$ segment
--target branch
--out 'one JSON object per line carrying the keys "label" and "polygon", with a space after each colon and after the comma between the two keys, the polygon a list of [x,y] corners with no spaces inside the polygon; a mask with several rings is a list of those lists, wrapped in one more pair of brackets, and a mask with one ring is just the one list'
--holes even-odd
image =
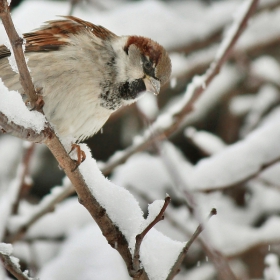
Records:
{"label": "branch", "polygon": [[16,263],[12,261],[12,258],[14,257],[5,254],[1,252],[0,253],[0,258],[2,261],[6,270],[8,270],[16,279],[21,280],[30,280],[35,279],[29,277],[24,273],[23,273],[19,267],[19,265],[16,265]]}
{"label": "branch", "polygon": [[[61,143],[57,137],[53,133],[53,136],[47,139],[46,139],[45,143],[48,147],[57,160],[60,166],[64,171],[72,183],[78,195],[79,201],[89,212],[96,222],[100,228],[103,234],[106,238],[111,247],[116,249],[120,254],[124,260],[126,264],[127,268],[129,272],[133,270],[132,256],[128,247],[128,243],[122,233],[109,217],[106,212],[106,209],[103,208],[92,194],[84,180],[84,179],[78,168],[76,168],[76,162],[71,159]],[[143,271],[141,275],[145,275],[145,271]],[[119,246],[115,246],[116,243]]]}
{"label": "branch", "polygon": [[[229,38],[227,36],[222,43],[222,49],[218,50],[219,54],[209,67],[205,74],[200,77],[194,77],[193,81],[189,84],[183,101],[182,101],[170,110],[170,115],[160,116],[158,118],[152,125],[150,129],[145,132],[140,141],[124,150],[121,155],[108,161],[102,170],[105,175],[109,174],[116,166],[124,162],[133,154],[143,150],[150,146],[155,141],[159,141],[168,137],[178,130],[179,127],[182,123],[186,115],[192,112],[195,102],[196,102],[218,73],[223,65],[229,57],[233,47],[244,30],[250,17],[256,9],[259,0],[251,0],[251,3],[241,19],[237,22],[233,22],[232,28],[236,28]],[[166,117],[168,121],[168,124],[162,126],[162,117]],[[153,130],[153,134],[149,132]]]}
{"label": "branch", "polygon": [[164,205],[159,213],[151,223],[144,229],[142,233],[141,233],[136,236],[136,240],[134,252],[133,261],[133,274],[138,274],[140,270],[141,272],[140,265],[140,247],[144,238],[149,231],[151,229],[160,221],[164,219],[164,213],[171,200],[170,196],[167,195],[165,199]]}
{"label": "branch", "polygon": [[39,133],[30,128],[26,128],[22,126],[16,124],[8,119],[7,116],[0,112],[0,132],[5,133],[7,133],[11,135],[24,140],[33,142],[38,143],[43,143],[45,139],[49,136],[51,130],[48,127],[43,130]]}
{"label": "branch", "polygon": [[20,37],[15,29],[13,22],[11,18],[8,4],[6,0],[0,0],[0,16],[5,29],[10,41],[15,58],[19,73],[20,81],[25,94],[28,98],[30,103],[30,107],[32,108],[40,109],[40,105],[36,103],[38,97],[34,88],[30,74],[27,67],[22,47],[23,43],[23,39]]}
{"label": "branch", "polygon": [[[87,209],[98,225],[110,245],[118,251],[123,258],[127,266],[128,272],[133,271],[132,256],[129,250],[127,241],[120,230],[114,224],[107,214],[106,211],[99,203],[92,194],[84,180],[82,175],[77,167],[76,162],[71,159],[63,146],[55,134],[50,128],[46,129],[45,133],[37,134],[31,129],[27,129],[13,123],[8,123],[8,119],[4,114],[0,113],[0,123],[3,132],[9,132],[13,135],[23,139],[25,136],[25,140],[35,139],[46,144],[57,160],[60,166],[64,171],[74,186],[79,198],[80,203]],[[43,214],[44,210],[42,208],[42,212],[32,218],[26,226],[21,227],[17,233],[11,237],[11,240],[18,240],[24,235],[30,225],[34,223]],[[63,192],[58,199],[60,201],[70,194],[71,191]],[[145,279],[146,275],[144,269],[138,279]],[[56,204],[57,200],[52,202]],[[118,244],[117,248],[114,244]],[[50,208],[46,209],[46,211]]]}
{"label": "branch", "polygon": [[[180,269],[180,267],[189,249],[192,244],[203,230],[203,226],[204,225],[200,224],[199,225],[194,233],[181,252],[177,259],[177,260],[171,270],[166,280],[171,280],[176,276]],[[217,212],[215,208],[213,208],[210,213],[208,219],[209,220],[212,216],[217,214]]]}

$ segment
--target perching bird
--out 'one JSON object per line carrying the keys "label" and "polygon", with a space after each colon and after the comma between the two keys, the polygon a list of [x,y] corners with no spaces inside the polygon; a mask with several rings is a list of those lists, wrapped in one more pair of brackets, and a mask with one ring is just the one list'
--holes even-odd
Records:
{"label": "perching bird", "polygon": [[[23,35],[25,40],[25,54],[35,88],[39,89],[44,102],[43,110],[47,118],[53,126],[60,137],[71,137],[79,142],[95,134],[104,124],[112,113],[123,105],[131,104],[137,100],[143,91],[150,91],[158,95],[161,86],[169,80],[171,72],[171,64],[170,59],[166,51],[162,46],[148,38],[137,36],[118,36],[107,29],[82,20],[72,16],[66,16],[63,20],[50,21],[37,30]],[[11,54],[8,48],[0,45],[0,76],[7,87],[11,90],[17,90],[22,93],[17,73],[12,70],[8,60]]]}

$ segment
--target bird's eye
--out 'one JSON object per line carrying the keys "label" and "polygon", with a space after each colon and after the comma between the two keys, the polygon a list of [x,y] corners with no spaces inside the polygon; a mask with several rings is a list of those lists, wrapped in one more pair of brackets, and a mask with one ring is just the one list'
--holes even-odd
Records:
{"label": "bird's eye", "polygon": [[152,67],[152,63],[149,61],[145,61],[143,66],[145,66],[143,67],[147,70],[150,70]]}

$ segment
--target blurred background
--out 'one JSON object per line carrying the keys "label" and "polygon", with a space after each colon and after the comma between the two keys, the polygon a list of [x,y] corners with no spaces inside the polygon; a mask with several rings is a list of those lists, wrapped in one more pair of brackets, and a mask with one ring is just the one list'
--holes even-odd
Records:
{"label": "blurred background", "polygon": [[[105,175],[116,184],[128,189],[137,199],[146,216],[148,203],[165,197],[165,193],[170,193],[172,201],[166,215],[166,220],[157,225],[157,229],[173,239],[186,242],[198,223],[192,209],[175,187],[180,184],[187,188],[195,197],[199,211],[206,217],[213,206],[218,209],[218,215],[209,221],[209,232],[203,238],[227,260],[237,279],[280,279],[278,256],[280,252],[280,167],[279,162],[280,156],[280,111],[280,0],[263,0],[234,48],[229,60],[215,79],[195,104],[193,111],[186,116],[181,126],[163,141],[160,154],[157,143],[130,156],[127,162],[109,170]],[[113,114],[100,132],[86,142],[101,167],[106,165],[118,151],[123,151],[135,143],[158,117],[168,113],[173,106],[182,102],[188,85],[196,75],[202,75],[215,58],[220,44],[243,1],[239,0],[168,0],[129,0],[93,0],[51,1],[11,0],[11,11],[17,30],[21,33],[27,32],[41,25],[44,21],[54,19],[59,15],[71,14],[109,29],[118,35],[141,35],[152,38],[161,44],[170,52],[173,68],[171,80],[156,97],[148,93],[135,104],[121,109]],[[33,225],[23,239],[15,243],[15,254],[22,260],[22,265],[43,279],[129,279],[118,256],[109,248],[107,253],[107,244],[88,215],[73,195],[55,207],[55,212],[46,215]],[[17,173],[17,168],[23,161],[28,164],[28,179],[22,184],[16,216],[24,216],[25,211],[37,205],[54,186],[61,186],[64,175],[56,161],[44,145],[31,146],[7,135],[0,134],[0,206],[4,198]],[[181,271],[176,279],[218,279],[217,272],[206,252],[202,241],[198,241],[193,246],[187,256]],[[7,220],[1,228],[3,240],[13,232],[13,219],[19,218],[7,216]],[[92,253],[104,250],[100,260],[109,260],[110,266],[99,264],[93,269],[90,264],[98,262]],[[101,245],[85,250],[94,235]],[[71,267],[71,276],[61,272],[61,267],[67,270],[72,263],[79,263],[79,267]],[[1,25],[0,36],[1,43],[5,43],[7,39]],[[74,258],[62,265],[62,260],[72,253]],[[80,248],[83,257],[72,248],[71,244]],[[79,257],[93,260],[82,264]],[[164,157],[172,167],[168,169],[164,163]],[[83,237],[84,244],[77,245]],[[26,161],[26,156],[29,152],[31,157]],[[59,226],[62,219],[67,220]],[[175,179],[173,170],[178,175]]]}

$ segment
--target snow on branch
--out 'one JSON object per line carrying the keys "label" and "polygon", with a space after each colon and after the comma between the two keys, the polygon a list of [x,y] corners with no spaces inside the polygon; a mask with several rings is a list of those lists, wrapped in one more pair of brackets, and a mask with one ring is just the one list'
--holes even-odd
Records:
{"label": "snow on branch", "polygon": [[45,140],[49,133],[49,129],[45,117],[40,113],[36,111],[29,111],[23,102],[20,94],[14,91],[8,91],[1,80],[0,85],[0,128],[2,133],[8,133],[14,136],[25,140],[34,142],[41,143]]}
{"label": "snow on branch", "polygon": [[265,121],[263,123],[260,127],[252,132],[243,140],[229,146],[225,149],[214,155],[206,159],[200,161],[194,168],[189,177],[188,186],[194,190],[205,191],[229,187],[248,180],[257,175],[259,172],[280,160],[280,155],[279,144],[280,138],[279,121],[280,111],[276,110],[272,116]]}
{"label": "snow on branch", "polygon": [[[58,161],[60,166],[65,172],[73,184],[78,195],[80,203],[85,206],[101,229],[109,244],[119,252],[126,264],[128,271],[133,271],[133,258],[132,253],[135,246],[135,238],[141,231],[142,226],[146,223],[141,210],[137,202],[129,192],[111,183],[101,174],[86,145],[82,145],[82,149],[87,152],[87,158],[76,170],[76,163],[71,159],[62,145],[51,129],[49,136],[43,140]],[[186,115],[193,110],[193,105],[220,70],[221,67],[229,56],[231,50],[236,41],[244,29],[249,18],[257,4],[258,0],[252,0],[242,15],[233,34],[227,40],[229,41],[223,49],[221,54],[204,75],[200,77],[195,77],[189,86],[185,95],[183,102],[178,107],[178,104],[167,113],[160,116],[152,126],[152,130],[157,134],[155,136],[147,131],[137,144],[129,148],[124,154],[125,159],[137,151],[141,150],[150,145],[153,141],[162,139],[170,135],[178,129],[183,120]],[[174,264],[184,245],[183,243],[174,241],[164,236],[154,229],[151,229],[141,244],[141,249],[140,256],[143,269],[139,279],[166,279],[167,275]],[[151,254],[154,260],[161,260],[161,267],[155,262],[151,262]],[[1,10],[1,16],[5,18],[8,12]],[[11,120],[3,113],[4,117],[8,123]],[[107,173],[111,167],[107,165]],[[10,28],[6,28],[10,33]],[[25,72],[29,72],[26,67]],[[118,207],[121,202],[122,207]],[[157,251],[152,249],[157,247]],[[17,57],[16,50],[14,55]],[[168,250],[168,256],[165,254]],[[1,122],[1,127],[4,129]]]}
{"label": "snow on branch", "polygon": [[140,260],[140,247],[144,238],[151,228],[152,228],[160,221],[164,219],[164,213],[167,207],[171,200],[170,196],[168,194],[165,199],[164,203],[159,213],[151,222],[141,233],[136,236],[135,248],[134,250],[133,263],[134,273],[136,274],[140,272],[141,271]]}
{"label": "snow on branch", "polygon": [[23,272],[21,271],[18,259],[12,256],[11,256],[13,249],[12,244],[0,243],[0,258],[2,261],[6,269],[14,276],[19,280],[35,280],[35,278],[32,278],[28,276],[28,272],[27,271]]}
{"label": "snow on branch", "polygon": [[48,136],[48,131],[44,130],[39,133],[38,133],[31,128],[26,128],[11,121],[10,121],[8,117],[0,111],[0,129],[1,133],[7,133],[16,137],[29,141],[38,143],[42,143]]}

